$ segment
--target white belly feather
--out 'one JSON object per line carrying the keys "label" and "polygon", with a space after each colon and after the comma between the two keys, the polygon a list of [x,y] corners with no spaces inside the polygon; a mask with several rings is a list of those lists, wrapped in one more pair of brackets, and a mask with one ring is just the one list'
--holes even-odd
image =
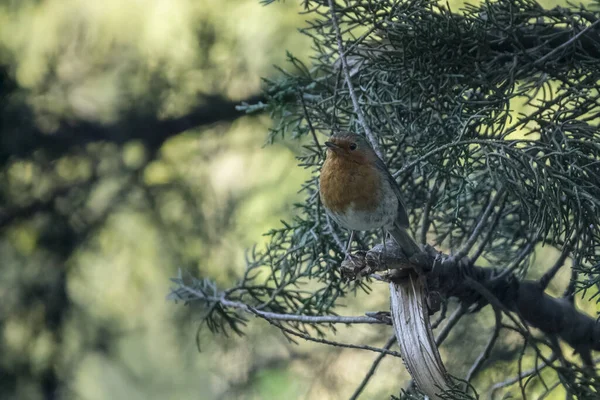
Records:
{"label": "white belly feather", "polygon": [[377,208],[373,210],[357,210],[353,202],[347,209],[345,214],[329,212],[332,219],[345,228],[358,231],[372,230],[390,226],[393,224],[397,216],[398,205],[399,206],[397,197],[388,184],[384,184],[382,188],[383,190],[382,197],[383,201],[381,201]]}

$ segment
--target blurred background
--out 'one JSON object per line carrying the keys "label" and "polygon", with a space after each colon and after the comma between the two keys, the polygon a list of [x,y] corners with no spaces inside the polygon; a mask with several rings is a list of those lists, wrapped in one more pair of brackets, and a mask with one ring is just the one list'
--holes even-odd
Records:
{"label": "blurred background", "polygon": [[[300,145],[289,141],[263,147],[271,120],[266,115],[244,116],[232,107],[240,102],[260,100],[261,77],[278,78],[274,64],[285,66],[286,49],[302,60],[309,61],[310,41],[296,31],[304,24],[300,3],[288,1],[263,8],[257,0],[44,0],[0,0],[0,399],[345,399],[351,394],[376,355],[303,343],[299,346],[288,343],[279,332],[262,321],[251,321],[245,337],[224,338],[197,331],[200,310],[166,301],[170,280],[180,269],[196,276],[212,276],[223,288],[232,283],[244,267],[244,249],[265,243],[262,234],[292,215],[292,203],[303,200],[298,191],[308,172],[295,165]],[[468,317],[448,340],[448,348],[463,347],[446,355],[449,368],[461,376],[487,340],[484,322],[493,318],[488,309],[480,318]],[[386,358],[363,398],[387,398],[409,380],[399,359]],[[374,285],[374,294],[349,298],[341,315],[388,309],[386,285]],[[382,346],[392,333],[389,327],[357,327],[336,332],[337,340]],[[513,362],[500,363],[494,374],[484,375],[491,382],[517,370]],[[507,338],[496,359],[511,359],[521,348]],[[542,265],[555,254],[541,253],[536,263]]]}

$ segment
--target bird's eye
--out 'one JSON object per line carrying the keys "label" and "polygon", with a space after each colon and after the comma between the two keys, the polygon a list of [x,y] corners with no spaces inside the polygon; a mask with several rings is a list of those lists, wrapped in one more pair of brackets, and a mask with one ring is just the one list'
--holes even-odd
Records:
{"label": "bird's eye", "polygon": [[353,151],[354,150],[356,150],[357,146],[357,144],[355,143],[350,143],[349,148],[349,149]]}

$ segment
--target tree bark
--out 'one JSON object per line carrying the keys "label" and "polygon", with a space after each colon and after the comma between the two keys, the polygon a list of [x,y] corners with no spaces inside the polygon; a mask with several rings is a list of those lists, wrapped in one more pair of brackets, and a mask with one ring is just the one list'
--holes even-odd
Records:
{"label": "tree bark", "polygon": [[419,390],[433,400],[442,399],[439,394],[453,386],[439,354],[431,328],[429,318],[429,313],[426,301],[426,289],[423,281],[417,277],[411,272],[401,283],[390,282],[391,314],[394,328],[404,363]]}

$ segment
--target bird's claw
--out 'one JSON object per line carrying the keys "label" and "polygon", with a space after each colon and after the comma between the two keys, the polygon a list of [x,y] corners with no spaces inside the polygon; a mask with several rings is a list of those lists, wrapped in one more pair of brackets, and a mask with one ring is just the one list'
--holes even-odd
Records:
{"label": "bird's claw", "polygon": [[377,312],[366,312],[365,315],[372,318],[376,319],[387,324],[392,324],[391,313],[388,311],[379,311]]}
{"label": "bird's claw", "polygon": [[347,254],[344,260],[341,265],[341,270],[342,278],[347,281],[354,280],[361,277],[365,275],[363,271],[368,268],[365,258],[366,258],[366,251],[358,251],[353,254]]}

